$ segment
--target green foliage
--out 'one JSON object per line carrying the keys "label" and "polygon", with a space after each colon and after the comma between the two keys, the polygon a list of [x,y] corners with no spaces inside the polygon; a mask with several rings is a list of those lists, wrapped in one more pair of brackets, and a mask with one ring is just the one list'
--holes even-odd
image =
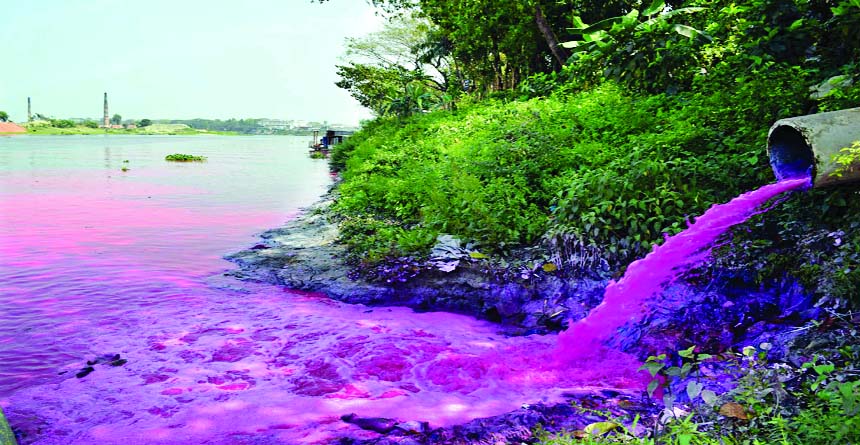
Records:
{"label": "green foliage", "polygon": [[450,102],[451,97],[447,92],[452,88],[450,83],[453,75],[450,57],[450,49],[447,42],[437,29],[424,19],[419,19],[410,15],[401,15],[391,19],[382,30],[361,39],[348,39],[346,55],[349,63],[337,66],[337,73],[341,79],[335,85],[348,91],[360,104],[371,109],[378,115],[393,115],[404,117],[433,109]]}
{"label": "green foliage", "polygon": [[83,123],[83,125],[84,127],[92,129],[96,129],[100,127],[99,126],[98,122],[92,120],[88,120]]}
{"label": "green foliage", "polygon": [[[853,2],[755,0],[612,2],[577,1],[564,5],[544,1],[451,3],[434,0],[376,2],[391,7],[412,6],[414,13],[431,21],[448,58],[448,73],[474,94],[457,96],[457,107],[427,113],[448,99],[427,94],[428,80],[377,69],[352,76],[363,81],[364,100],[378,112],[402,118],[380,118],[331,153],[331,167],[345,178],[337,211],[345,216],[368,215],[391,222],[406,234],[415,228],[437,234],[450,233],[491,253],[506,253],[514,246],[544,242],[563,274],[585,269],[617,270],[686,226],[684,220],[740,193],[774,180],[764,152],[768,127],[779,118],[860,105],[860,35],[860,8]],[[850,190],[835,189],[799,195],[738,231],[717,254],[719,266],[751,271],[750,281],[763,284],[790,272],[822,297],[843,304],[848,300],[860,303],[854,290],[860,285],[860,206]],[[553,31],[564,40],[576,39],[576,53],[565,67],[555,68],[533,14],[542,10]],[[393,253],[394,232],[384,232],[354,246]],[[477,101],[487,93],[515,87],[515,91],[494,93],[492,99]],[[564,29],[572,16],[578,16],[572,31]]]}
{"label": "green foliage", "polygon": [[9,117],[8,113],[4,111],[0,111],[0,122],[7,122],[9,121]]}
{"label": "green foliage", "polygon": [[117,114],[114,114],[110,119],[110,123],[114,125],[118,125],[121,124],[122,120],[122,119],[121,115]]}
{"label": "green foliage", "polygon": [[789,66],[771,65],[765,70],[749,73],[741,85],[702,84],[700,93],[635,97],[610,84],[592,90],[569,93],[561,91],[547,98],[508,103],[490,100],[471,105],[463,101],[457,111],[422,114],[407,120],[378,119],[332,152],[332,168],[344,175],[337,209],[347,215],[366,212],[470,240],[497,252],[512,246],[547,240],[557,248],[563,269],[577,262],[571,251],[595,250],[617,267],[647,252],[665,234],[683,230],[686,216],[702,213],[712,203],[725,201],[743,191],[773,180],[762,149],[771,121],[799,113],[806,85],[797,82],[799,74]]}
{"label": "green foliage", "polygon": [[194,162],[205,161],[207,158],[203,156],[199,156],[186,154],[175,153],[175,154],[166,155],[165,159],[166,161],[183,162]]}
{"label": "green foliage", "polygon": [[151,126],[153,122],[149,119],[143,119],[138,122],[137,126],[142,128],[145,127]]}
{"label": "green foliage", "polygon": [[50,122],[50,126],[57,128],[72,128],[76,126],[74,121],[70,120],[52,119]]}
{"label": "green foliage", "polygon": [[643,10],[632,9],[627,14],[604,19],[591,25],[586,25],[579,16],[574,16],[574,30],[582,39],[561,44],[574,50],[573,66],[586,78],[593,81],[601,77],[616,80],[634,89],[655,92],[659,92],[688,86],[698,62],[694,45],[711,39],[706,33],[677,21],[679,17],[701,11],[705,8],[692,7],[667,10],[664,1],[656,0]]}
{"label": "green foliage", "polygon": [[837,168],[832,175],[840,178],[842,175],[856,171],[860,163],[860,141],[854,141],[850,147],[843,148],[835,155],[834,155],[832,160],[837,166]]}

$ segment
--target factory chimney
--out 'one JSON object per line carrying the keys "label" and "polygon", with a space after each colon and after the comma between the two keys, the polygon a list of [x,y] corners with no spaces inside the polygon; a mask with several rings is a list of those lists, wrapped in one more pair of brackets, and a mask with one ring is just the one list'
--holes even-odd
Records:
{"label": "factory chimney", "polygon": [[108,97],[106,91],[104,94],[104,107],[103,126],[107,129],[110,125],[109,116],[108,101]]}
{"label": "factory chimney", "polygon": [[29,96],[27,99],[28,104],[27,117],[27,122],[32,122],[32,116],[31,99]]}

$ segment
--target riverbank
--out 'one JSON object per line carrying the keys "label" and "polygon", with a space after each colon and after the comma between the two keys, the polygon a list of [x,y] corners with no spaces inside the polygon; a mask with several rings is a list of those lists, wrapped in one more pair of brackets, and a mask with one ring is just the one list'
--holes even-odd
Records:
{"label": "riverbank", "polygon": [[546,333],[560,330],[566,317],[581,318],[589,308],[599,303],[606,279],[566,278],[546,273],[530,273],[515,280],[490,267],[486,262],[464,255],[451,270],[426,264],[406,263],[387,277],[372,281],[355,273],[355,266],[347,263],[348,248],[340,242],[340,232],[330,208],[337,192],[331,191],[299,218],[280,228],[261,233],[262,242],[251,248],[225,257],[241,266],[233,274],[242,279],[253,279],[282,285],[292,289],[325,293],[330,297],[344,302],[377,306],[388,305],[406,306],[418,311],[444,311],[469,315],[498,323],[506,332],[514,334]]}
{"label": "riverbank", "polygon": [[[850,346],[858,320],[832,318],[826,327],[818,323],[824,312],[815,306],[813,296],[791,279],[765,287],[745,287],[731,280],[673,284],[647,306],[650,313],[643,320],[624,326],[610,342],[613,348],[635,354],[644,362],[667,356],[680,367],[662,369],[666,394],[674,394],[667,407],[645,394],[590,391],[571,395],[565,403],[529,405],[510,413],[476,420],[453,427],[431,429],[416,419],[396,419],[345,417],[344,421],[384,436],[351,443],[373,444],[533,442],[551,432],[588,430],[591,425],[610,421],[635,429],[639,435],[666,422],[666,409],[687,413],[694,410],[724,428],[733,429],[748,421],[746,412],[796,414],[804,406],[816,406],[808,392],[808,371],[818,359],[838,364],[831,378],[853,370],[853,359],[859,351]],[[336,188],[286,226],[264,232],[260,244],[226,257],[241,267],[230,274],[242,279],[263,281],[301,290],[321,292],[336,300],[373,306],[407,306],[419,311],[444,311],[461,313],[497,322],[500,330],[509,335],[548,334],[566,327],[566,321],[580,319],[600,302],[607,280],[559,276],[547,271],[533,271],[529,277],[512,277],[490,267],[479,258],[464,259],[448,273],[426,264],[411,263],[408,279],[376,283],[356,274],[348,262],[347,247],[338,242],[340,235],[332,203],[339,196]],[[781,411],[773,411],[767,393],[747,399],[738,415],[726,415],[741,391],[763,392],[771,385],[778,385],[787,398]],[[690,381],[701,382],[695,395],[684,396]],[[776,368],[780,376],[793,375],[793,380],[774,381]],[[833,428],[835,411],[827,418],[823,428]],[[692,344],[686,356],[678,347]],[[699,396],[704,387],[712,395]],[[689,355],[693,349],[705,353]],[[637,417],[639,427],[630,423]]]}
{"label": "riverbank", "polygon": [[[390,260],[375,280],[368,274],[357,273],[357,265],[349,260],[349,247],[342,242],[337,216],[332,207],[339,194],[334,187],[319,201],[282,227],[263,232],[259,243],[250,248],[224,257],[240,266],[229,274],[241,279],[261,281],[299,290],[323,293],[334,300],[371,306],[404,306],[420,312],[444,311],[467,315],[497,323],[500,330],[509,335],[548,334],[566,329],[569,323],[583,318],[602,301],[609,279],[596,276],[571,275],[540,266],[525,269],[522,265],[534,263],[535,250],[519,252],[495,261],[465,252],[452,252],[449,239],[441,238],[434,248],[436,255],[425,261],[403,258]],[[649,355],[656,355],[680,345],[693,344],[715,351],[765,342],[773,344],[781,357],[787,354],[787,344],[793,337],[779,338],[779,333],[820,316],[821,310],[815,307],[814,297],[790,277],[764,286],[728,279],[731,270],[711,270],[711,280],[675,283],[662,291],[648,307],[655,312],[640,322],[628,324],[618,334],[612,344],[625,351],[634,352],[644,360]],[[499,267],[499,263],[521,265],[514,270]],[[440,259],[438,251],[444,248],[449,257]]]}

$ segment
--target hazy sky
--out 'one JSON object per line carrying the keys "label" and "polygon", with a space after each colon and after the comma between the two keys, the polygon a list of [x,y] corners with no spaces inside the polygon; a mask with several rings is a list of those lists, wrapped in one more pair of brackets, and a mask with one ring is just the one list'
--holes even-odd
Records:
{"label": "hazy sky", "polygon": [[33,111],[55,117],[101,117],[103,92],[108,92],[111,114],[117,113],[128,119],[264,117],[354,123],[371,115],[336,85],[335,65],[343,53],[345,37],[358,37],[381,28],[382,20],[364,0],[331,0],[323,5],[306,0],[152,0],[137,1],[95,0],[37,0],[3,2],[0,24],[0,109],[8,112],[14,121],[26,120],[26,97],[33,97]]}

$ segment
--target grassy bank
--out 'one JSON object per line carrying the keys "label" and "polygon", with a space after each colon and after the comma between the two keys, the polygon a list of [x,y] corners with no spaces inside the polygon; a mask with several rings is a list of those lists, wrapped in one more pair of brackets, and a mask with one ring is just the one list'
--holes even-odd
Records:
{"label": "grassy bank", "polygon": [[[635,95],[612,83],[573,92],[562,89],[548,96],[523,100],[497,99],[461,104],[456,111],[439,111],[406,118],[379,118],[334,151],[331,166],[342,173],[341,196],[335,207],[341,216],[344,239],[364,265],[399,256],[426,257],[439,234],[452,234],[481,252],[502,257],[513,247],[541,244],[555,253],[556,266],[573,273],[596,265],[582,260],[585,252],[598,261],[607,261],[614,271],[649,251],[652,245],[687,226],[684,220],[699,214],[714,203],[727,201],[740,193],[774,181],[765,150],[767,130],[778,118],[804,114],[816,107],[833,108],[860,104],[856,89],[843,97],[813,104],[806,96],[811,82],[787,64],[750,74],[744,83],[724,85],[705,78],[688,93]],[[738,266],[767,258],[781,256],[811,233],[842,233],[848,246],[860,245],[860,209],[851,189],[833,189],[796,196],[737,237],[735,246],[724,248],[725,261]],[[842,245],[814,250],[818,258],[811,267],[789,255],[777,263],[755,267],[760,282],[785,270],[797,271],[812,289],[818,289],[813,277],[829,264],[851,264],[850,270],[830,279],[856,284],[855,265],[860,265],[860,250]],[[833,286],[826,291],[847,298],[848,287]]]}

